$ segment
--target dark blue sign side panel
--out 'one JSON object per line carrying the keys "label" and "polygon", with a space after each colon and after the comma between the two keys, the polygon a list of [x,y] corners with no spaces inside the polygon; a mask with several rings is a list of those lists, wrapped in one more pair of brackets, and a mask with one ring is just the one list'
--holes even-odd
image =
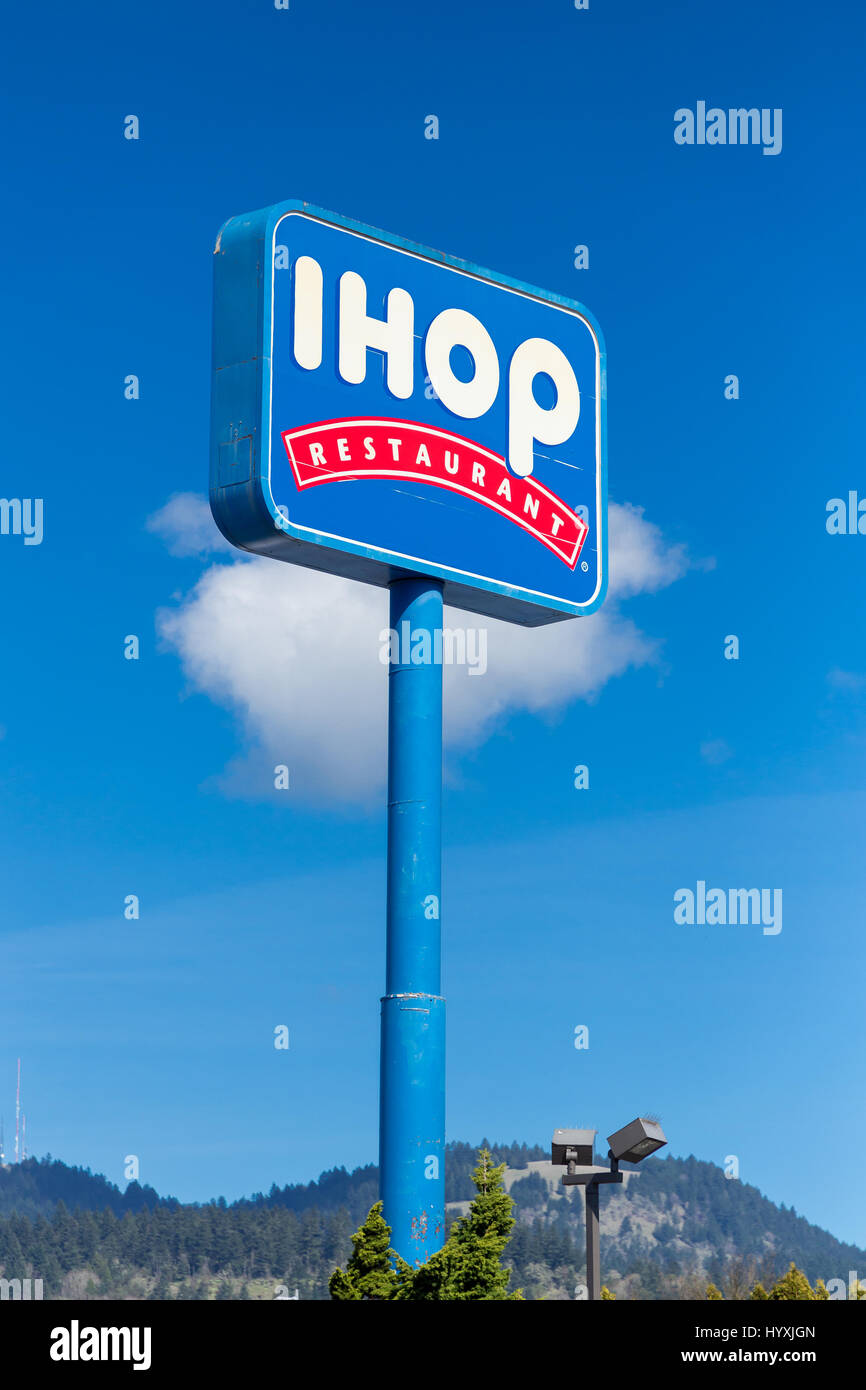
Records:
{"label": "dark blue sign side panel", "polygon": [[[214,517],[229,541],[250,551],[382,586],[399,576],[418,573],[442,579],[446,604],[531,627],[594,611],[603,600],[607,580],[605,349],[597,324],[582,306],[301,203],[290,202],[227,221],[215,246],[214,333],[210,498]],[[535,344],[565,360],[579,390],[579,411],[569,436],[552,444],[531,440],[529,476],[519,474],[509,447],[521,403],[531,411],[554,412],[560,396],[556,381],[540,369],[528,382],[515,365]],[[397,319],[393,290],[411,298],[411,329],[401,341],[412,360],[399,363],[396,336],[388,350],[367,346],[363,380],[352,379],[346,357],[348,282],[362,286],[371,339]],[[493,382],[482,412],[468,418],[445,405],[428,339],[437,316],[469,324],[482,339],[483,354],[456,343],[438,370],[458,382]]]}

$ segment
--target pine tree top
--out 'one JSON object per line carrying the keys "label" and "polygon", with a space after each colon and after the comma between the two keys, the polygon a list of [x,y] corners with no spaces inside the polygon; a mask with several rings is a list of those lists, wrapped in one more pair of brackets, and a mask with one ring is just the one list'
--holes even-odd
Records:
{"label": "pine tree top", "polygon": [[389,1300],[393,1298],[399,1280],[392,1263],[395,1254],[390,1245],[391,1229],[382,1215],[383,1204],[381,1200],[374,1203],[360,1229],[352,1236],[353,1252],[344,1271],[335,1270],[329,1282],[329,1288],[332,1298],[342,1301],[375,1300]]}
{"label": "pine tree top", "polygon": [[506,1164],[494,1165],[489,1151],[483,1148],[479,1154],[479,1161],[471,1177],[478,1193],[470,1205],[469,1213],[457,1222],[452,1237],[460,1244],[481,1240],[490,1243],[500,1255],[503,1251],[515,1223],[512,1200],[502,1186]]}

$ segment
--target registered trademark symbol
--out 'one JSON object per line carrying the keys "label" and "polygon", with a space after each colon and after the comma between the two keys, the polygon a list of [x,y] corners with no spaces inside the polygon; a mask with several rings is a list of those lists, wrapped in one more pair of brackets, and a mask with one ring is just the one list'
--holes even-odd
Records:
{"label": "registered trademark symbol", "polygon": [[589,567],[588,562],[584,561],[581,564],[581,568],[583,572],[587,572]]}

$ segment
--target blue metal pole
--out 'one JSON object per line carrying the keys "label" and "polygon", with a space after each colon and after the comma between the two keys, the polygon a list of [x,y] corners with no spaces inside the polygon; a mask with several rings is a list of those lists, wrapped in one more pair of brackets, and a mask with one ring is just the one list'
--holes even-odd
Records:
{"label": "blue metal pole", "polygon": [[386,992],[381,1012],[380,1176],[384,1218],[391,1227],[393,1248],[412,1266],[425,1262],[444,1243],[445,1001],[441,994],[441,857],[442,691],[441,638],[443,607],[442,584],[431,579],[409,578],[392,581],[390,588],[392,647],[389,671],[387,932]]}

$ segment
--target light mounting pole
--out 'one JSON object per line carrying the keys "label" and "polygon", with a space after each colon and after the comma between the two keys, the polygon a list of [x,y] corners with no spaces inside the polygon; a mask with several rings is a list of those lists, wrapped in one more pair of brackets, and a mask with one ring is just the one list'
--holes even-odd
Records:
{"label": "light mounting pole", "polygon": [[562,1177],[563,1185],[584,1185],[586,1189],[585,1199],[586,1213],[586,1261],[588,1301],[601,1301],[601,1291],[599,1229],[599,1186],[604,1183],[622,1183],[623,1175],[619,1170],[618,1160],[609,1152],[608,1157],[611,1161],[610,1171],[578,1174],[575,1161],[568,1161],[568,1171]]}

